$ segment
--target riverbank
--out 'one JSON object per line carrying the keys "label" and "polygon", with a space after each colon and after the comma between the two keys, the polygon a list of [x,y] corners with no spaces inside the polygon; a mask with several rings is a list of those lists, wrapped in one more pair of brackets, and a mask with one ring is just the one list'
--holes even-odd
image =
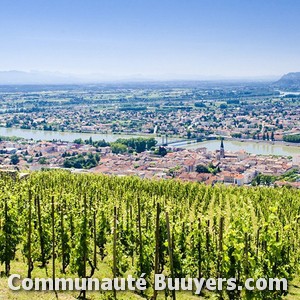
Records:
{"label": "riverbank", "polygon": [[[40,140],[51,141],[56,140],[61,141],[72,142],[76,139],[81,139],[85,140],[91,137],[95,141],[104,140],[108,142],[113,142],[120,138],[127,139],[131,137],[142,137],[146,138],[153,137],[160,143],[164,143],[162,139],[166,137],[160,137],[153,134],[109,134],[69,132],[50,131],[13,128],[0,127],[0,136],[9,137],[18,137],[30,140]],[[226,137],[224,142],[225,144],[225,151],[230,151],[234,152],[244,150],[249,153],[261,155],[272,155],[293,156],[300,155],[300,143],[295,144],[282,141],[270,141],[247,139],[241,139]],[[201,147],[206,147],[210,151],[214,151],[220,148],[220,140],[217,139],[213,140],[208,140],[201,142],[194,142],[182,139],[184,142],[180,142],[180,148],[194,149]],[[180,140],[180,137],[168,137],[168,142],[172,142]]]}
{"label": "riverbank", "polygon": [[[36,129],[24,129],[16,127],[0,127],[0,136],[16,137],[20,137],[25,139],[42,140],[46,140],[50,141],[55,139],[63,141],[71,141],[77,138],[87,139],[90,137],[95,137],[94,141],[95,140],[100,139],[104,139],[109,142],[113,142],[115,140],[119,138],[142,137],[155,137],[158,141],[165,140],[165,135],[155,134],[151,134],[135,132],[129,133],[101,133],[86,131],[52,131]],[[259,140],[239,138],[228,137],[224,137],[224,139],[229,141],[248,142],[270,144],[281,144],[287,146],[293,146],[300,147],[300,143],[294,143],[274,140],[276,141]],[[171,142],[179,140],[187,140],[186,138],[178,136],[168,136],[168,141]],[[72,140],[67,137],[76,137]],[[58,136],[58,138],[51,138],[54,136]],[[205,140],[202,142],[211,141],[209,140]],[[194,138],[190,140],[195,140]]]}
{"label": "riverbank", "polygon": [[[225,151],[235,152],[240,151],[244,151],[251,154],[262,155],[284,156],[289,157],[287,156],[295,157],[300,155],[300,145],[295,146],[287,145],[283,143],[273,143],[261,141],[261,142],[256,141],[252,140],[242,141],[226,139],[225,138],[224,143]],[[220,149],[220,140],[206,140],[208,141],[190,143],[182,144],[181,143],[180,148],[191,149],[195,149],[205,147],[209,151],[215,151]]]}
{"label": "riverbank", "polygon": [[9,137],[18,137],[23,138],[29,140],[43,140],[48,141],[57,140],[69,142],[73,142],[76,139],[84,139],[82,140],[88,139],[91,137],[95,140],[104,140],[108,142],[113,142],[120,138],[141,137],[148,138],[153,137],[159,142],[161,142],[161,137],[158,137],[152,134],[119,134],[115,133],[107,134],[96,133],[88,132],[90,133],[85,132],[49,131],[42,130],[24,129],[12,127],[10,128],[0,127],[0,136]]}

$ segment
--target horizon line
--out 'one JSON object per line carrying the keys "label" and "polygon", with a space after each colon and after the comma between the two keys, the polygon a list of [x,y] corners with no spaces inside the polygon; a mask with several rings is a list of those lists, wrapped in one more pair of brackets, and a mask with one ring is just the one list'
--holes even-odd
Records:
{"label": "horizon line", "polygon": [[[131,83],[172,82],[271,82],[279,79],[286,74],[276,75],[243,75],[239,76],[221,75],[209,75],[177,74],[155,74],[157,75],[135,74],[119,75],[95,73],[84,74],[72,73],[66,73],[59,71],[44,71],[32,70],[28,71],[18,70],[0,70],[0,85],[44,85],[51,84],[55,85],[76,84],[89,84],[112,83]],[[9,74],[13,75],[15,72],[15,77],[10,78],[2,77]]]}

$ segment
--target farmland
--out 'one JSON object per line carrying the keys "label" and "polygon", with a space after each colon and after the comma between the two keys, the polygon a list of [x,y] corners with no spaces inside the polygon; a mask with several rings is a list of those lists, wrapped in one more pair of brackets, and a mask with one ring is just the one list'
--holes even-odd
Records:
{"label": "farmland", "polygon": [[299,126],[299,96],[281,93],[266,83],[175,82],[147,83],[117,84],[90,86],[86,85],[72,86],[34,86],[24,87],[20,86],[0,87],[0,126],[8,128],[15,128],[51,131],[80,132],[110,134],[155,134],[159,136],[165,135],[183,138],[204,138],[210,135],[218,135],[230,137],[263,140],[282,140],[284,134],[296,131]]}
{"label": "farmland", "polygon": [[[286,278],[290,281],[297,279],[299,260],[299,190],[284,188],[269,188],[257,187],[253,188],[227,187],[222,185],[208,186],[195,183],[182,183],[172,180],[165,181],[143,180],[133,177],[122,178],[87,174],[78,175],[63,171],[44,171],[33,173],[26,179],[20,180],[2,176],[1,181],[1,244],[0,255],[3,266],[3,276],[20,271],[24,277],[34,277],[44,273],[48,276],[99,277],[123,277],[129,274],[138,277],[144,272],[148,288],[141,296],[149,298],[153,296],[154,273],[162,273],[169,277],[236,278],[242,286],[247,278]],[[256,299],[280,299],[284,296],[281,291],[228,291],[224,290],[215,296],[233,299],[249,298]],[[166,291],[168,297],[174,297],[170,291]],[[8,287],[2,287],[7,294]],[[82,297],[92,297],[88,293]]]}

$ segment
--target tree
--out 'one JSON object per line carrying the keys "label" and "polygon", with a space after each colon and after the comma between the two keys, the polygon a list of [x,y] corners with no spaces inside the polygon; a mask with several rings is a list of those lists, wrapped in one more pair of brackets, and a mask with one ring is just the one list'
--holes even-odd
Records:
{"label": "tree", "polygon": [[187,130],[187,138],[190,139],[191,137],[191,131],[189,130]]}
{"label": "tree", "polygon": [[82,154],[76,156],[76,155],[66,159],[64,162],[63,166],[66,168],[88,169],[89,169],[97,166],[100,160],[100,156],[97,154],[88,153],[87,156],[83,156]]}
{"label": "tree", "polygon": [[11,156],[11,164],[16,165],[19,163],[19,159],[18,155],[15,154]]}
{"label": "tree", "polygon": [[271,140],[274,141],[275,140],[274,135],[274,131],[272,131],[271,136]]}
{"label": "tree", "polygon": [[149,150],[157,144],[157,141],[153,138],[147,138],[137,137],[139,138],[122,139],[118,139],[113,143],[111,143],[111,147],[114,144],[121,144],[125,146],[126,146],[126,150],[127,152],[127,147],[139,153]]}
{"label": "tree", "polygon": [[106,147],[110,145],[110,144],[103,139],[102,140],[94,142],[93,143],[94,146],[97,147]]}
{"label": "tree", "polygon": [[143,139],[137,139],[135,142],[135,143],[134,149],[139,153],[144,152],[146,149],[147,144],[145,140]]}
{"label": "tree", "polygon": [[270,185],[272,182],[272,176],[265,176],[264,180],[266,185],[269,186],[270,186]]}
{"label": "tree", "polygon": [[293,135],[287,135],[283,136],[283,140],[286,142],[296,143],[300,143],[300,134],[297,134]]}
{"label": "tree", "polygon": [[68,159],[66,161],[65,159],[63,166],[66,168],[72,168],[73,166],[72,162]]}
{"label": "tree", "polygon": [[39,159],[39,163],[42,164],[47,164],[46,158],[45,157],[42,157]]}
{"label": "tree", "polygon": [[83,144],[83,141],[80,137],[79,139],[75,139],[73,142],[76,144]]}
{"label": "tree", "polygon": [[125,153],[127,151],[127,147],[123,144],[115,142],[113,144],[112,142],[110,146],[111,146],[112,153],[118,154],[123,153]]}
{"label": "tree", "polygon": [[153,146],[154,148],[157,143],[157,140],[156,142],[155,138],[149,138],[147,141],[147,150],[150,150]]}
{"label": "tree", "polygon": [[159,146],[158,150],[157,150],[153,153],[161,156],[165,156],[167,153],[167,151],[165,147]]}
{"label": "tree", "polygon": [[234,133],[230,135],[234,138],[242,138],[242,134],[240,133]]}
{"label": "tree", "polygon": [[209,169],[205,166],[203,165],[197,165],[196,168],[196,172],[201,173],[210,173]]}

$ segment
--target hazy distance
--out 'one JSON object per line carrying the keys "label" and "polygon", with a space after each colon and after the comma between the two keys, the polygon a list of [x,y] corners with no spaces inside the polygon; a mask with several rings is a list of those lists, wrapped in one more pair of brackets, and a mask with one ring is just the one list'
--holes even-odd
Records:
{"label": "hazy distance", "polygon": [[22,1],[2,0],[1,4],[0,19],[1,56],[0,71],[10,71],[0,74],[0,83],[49,83],[90,82],[120,80],[218,80],[227,79],[276,80],[284,74],[300,70],[300,20],[298,16],[300,2],[292,0],[262,1],[258,0],[247,1],[231,0],[192,0],[188,1],[172,0],[152,0],[148,1],[132,0],[125,1],[117,0],[91,0],[87,1],[71,0],[36,1],[32,0]]}

